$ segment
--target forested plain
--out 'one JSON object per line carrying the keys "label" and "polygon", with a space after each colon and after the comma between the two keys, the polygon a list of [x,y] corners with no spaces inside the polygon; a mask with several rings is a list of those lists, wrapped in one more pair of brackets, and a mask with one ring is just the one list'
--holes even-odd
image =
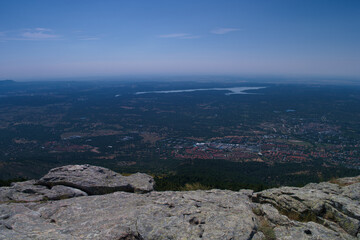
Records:
{"label": "forested plain", "polygon": [[[338,177],[360,175],[360,121],[360,86],[351,86],[315,84],[256,83],[239,81],[219,82],[197,82],[187,81],[175,82],[153,81],[144,82],[124,81],[94,81],[24,82],[2,81],[0,85],[0,172],[1,186],[14,179],[39,178],[51,168],[68,164],[91,164],[107,167],[123,174],[145,172],[154,176],[159,190],[180,190],[194,187],[206,189],[215,188],[238,190],[244,187],[258,190],[281,185],[301,186],[309,182],[316,182]],[[242,94],[230,94],[230,90],[214,90],[214,88],[230,88],[235,87],[263,87],[246,91]],[[209,89],[190,92],[156,93],[152,91],[185,90],[190,89]]]}

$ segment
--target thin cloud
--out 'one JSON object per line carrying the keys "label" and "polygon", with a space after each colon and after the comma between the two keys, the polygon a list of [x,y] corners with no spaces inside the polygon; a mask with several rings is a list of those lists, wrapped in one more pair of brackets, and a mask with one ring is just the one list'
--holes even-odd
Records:
{"label": "thin cloud", "polygon": [[32,40],[38,40],[51,39],[55,39],[60,37],[57,35],[47,33],[40,31],[29,31],[21,34],[21,36],[25,38],[25,39]]}
{"label": "thin cloud", "polygon": [[211,31],[209,31],[213,34],[221,35],[226,34],[231,32],[240,31],[240,29],[236,28],[216,28],[218,29],[214,29]]}
{"label": "thin cloud", "polygon": [[186,33],[171,33],[173,34],[168,34],[160,35],[157,37],[164,38],[169,38],[186,39],[193,39],[201,37],[197,35],[194,35]]}
{"label": "thin cloud", "polygon": [[51,32],[53,30],[46,28],[35,28],[35,31],[40,31],[45,32],[43,31],[47,32]]}
{"label": "thin cloud", "polygon": [[32,29],[28,29],[14,30],[0,33],[0,40],[7,41],[18,40],[16,41],[27,40],[42,40],[59,39],[62,37],[53,33],[53,30],[46,28],[34,28]]}

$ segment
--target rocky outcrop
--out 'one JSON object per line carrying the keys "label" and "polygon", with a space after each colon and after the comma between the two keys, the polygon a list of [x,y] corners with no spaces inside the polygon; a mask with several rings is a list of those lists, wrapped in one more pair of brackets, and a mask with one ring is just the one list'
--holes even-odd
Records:
{"label": "rocky outcrop", "polygon": [[[127,184],[133,186],[131,191],[127,188],[116,188],[115,180],[122,177],[107,169],[86,165],[74,165],[51,170],[40,182],[30,181],[14,184],[10,187],[0,189],[1,200],[27,195],[20,201],[4,201],[0,206],[0,239],[114,239],[118,240],[137,239],[249,239],[257,240],[264,239],[360,239],[358,224],[360,186],[355,177],[340,185],[328,183],[310,184],[302,188],[286,187],[271,189],[256,193],[249,190],[242,190],[238,192],[223,190],[203,190],[183,192],[152,192],[153,182],[152,177],[142,174],[126,177]],[[43,201],[43,196],[51,196],[50,192],[58,197],[50,198],[58,200]],[[101,185],[106,189],[111,188],[117,192],[108,194],[101,190]],[[96,174],[92,181],[90,177],[88,173]],[[102,176],[109,176],[109,181],[103,180]],[[58,195],[69,197],[64,199]],[[134,189],[148,189],[139,191]],[[151,179],[152,185],[148,186]]]}
{"label": "rocky outcrop", "polygon": [[57,200],[68,198],[91,195],[98,195],[121,191],[143,193],[152,191],[155,183],[152,177],[146,174],[138,173],[128,176],[123,176],[120,174],[102,167],[87,165],[68,165],[50,170],[48,174],[47,174],[39,180],[33,180],[22,182],[14,183],[9,187],[0,188],[0,202],[29,202],[34,201]]}
{"label": "rocky outcrop", "polygon": [[[360,183],[356,183],[360,178],[347,178],[339,181],[340,185],[327,182],[317,184],[311,183],[302,188],[290,187],[283,187],[266,190],[252,195],[252,201],[260,203],[269,203],[284,214],[294,219],[302,221],[311,221],[319,223],[335,231],[344,231],[352,236],[360,238]],[[345,184],[342,182],[348,182]]]}
{"label": "rocky outcrop", "polygon": [[152,191],[155,183],[152,177],[146,174],[138,173],[128,176],[123,176],[120,174],[105,168],[96,166],[86,165],[69,165],[50,170],[48,174],[47,174],[38,181],[39,184],[51,187],[58,185],[62,185],[77,188],[91,195],[97,195],[110,193],[120,191],[143,193]]}
{"label": "rocky outcrop", "polygon": [[54,200],[58,200],[62,199],[83,196],[87,196],[88,194],[78,189],[70,187],[60,185],[49,188],[45,186],[37,185],[37,180],[31,180],[23,182],[13,183],[11,187],[6,187],[0,188],[0,202],[30,202],[35,201]]}

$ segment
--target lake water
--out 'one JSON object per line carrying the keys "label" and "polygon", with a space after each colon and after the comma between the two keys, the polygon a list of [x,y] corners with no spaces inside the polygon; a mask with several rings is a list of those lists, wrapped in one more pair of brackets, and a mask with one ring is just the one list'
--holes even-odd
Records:
{"label": "lake water", "polygon": [[140,92],[136,92],[135,94],[137,95],[151,93],[177,93],[186,92],[205,91],[226,91],[225,95],[242,94],[255,94],[253,93],[247,93],[246,91],[250,90],[254,90],[266,88],[267,87],[233,87],[231,88],[211,88],[197,89],[193,89],[173,90],[158,91]]}

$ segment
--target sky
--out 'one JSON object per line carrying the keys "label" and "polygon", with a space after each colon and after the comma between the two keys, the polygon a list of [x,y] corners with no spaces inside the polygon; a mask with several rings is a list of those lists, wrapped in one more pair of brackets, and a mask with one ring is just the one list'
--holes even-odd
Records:
{"label": "sky", "polygon": [[196,0],[133,0],[129,1],[121,0],[61,0],[56,1],[42,0],[0,0],[0,79],[20,80],[102,76],[155,75],[226,75],[339,76],[360,78],[360,0],[355,0]]}

